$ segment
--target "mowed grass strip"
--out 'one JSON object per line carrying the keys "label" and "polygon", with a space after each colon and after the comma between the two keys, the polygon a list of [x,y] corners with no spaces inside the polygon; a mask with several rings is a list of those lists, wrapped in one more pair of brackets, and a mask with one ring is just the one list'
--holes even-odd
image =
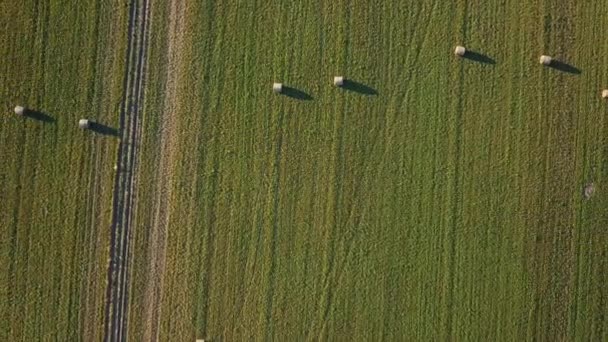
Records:
{"label": "mowed grass strip", "polygon": [[[199,337],[232,339],[325,340],[357,338],[423,340],[606,339],[604,307],[606,259],[606,191],[607,108],[598,92],[607,81],[606,52],[600,33],[608,17],[606,4],[548,4],[538,1],[488,3],[479,1],[435,2],[378,1],[371,4],[302,1],[277,3],[224,1],[189,7],[184,25],[183,63],[178,71],[180,120],[174,133],[177,151],[172,171],[164,272],[153,279],[163,279],[158,338],[185,340]],[[147,274],[139,271],[133,282],[131,337],[138,336],[146,322],[137,321]],[[138,226],[133,270],[144,269],[155,251],[149,247],[144,223]],[[154,179],[155,139],[151,137],[142,157],[152,168],[141,168],[141,179]],[[545,52],[580,70],[575,72],[540,66],[537,57]],[[157,128],[155,113],[167,116],[151,101],[146,118],[154,137],[165,138]],[[145,219],[154,191],[148,190],[139,197],[138,215]],[[455,58],[452,47],[460,43],[474,51],[476,58]],[[332,86],[331,79],[341,74],[359,85],[341,89]],[[582,186],[593,181],[598,190],[589,202],[582,199]],[[275,80],[298,91],[276,95],[270,88]],[[162,52],[150,63],[162,67]]]}
{"label": "mowed grass strip", "polygon": [[[0,164],[0,224],[3,240],[0,256],[2,266],[0,316],[3,323],[0,339],[8,341],[37,340],[98,340],[102,332],[114,171],[117,141],[113,138],[79,130],[76,125],[79,118],[90,118],[109,126],[117,127],[122,82],[126,13],[122,6],[92,1],[73,3],[25,1],[1,4],[2,31],[0,35],[2,57],[0,91],[2,102]],[[22,105],[40,113],[31,118],[20,118],[13,113],[14,105]]]}

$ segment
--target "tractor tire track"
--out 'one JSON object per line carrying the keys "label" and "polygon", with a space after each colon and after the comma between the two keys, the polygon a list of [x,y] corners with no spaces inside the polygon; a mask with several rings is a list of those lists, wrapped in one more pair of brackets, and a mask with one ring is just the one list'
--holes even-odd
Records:
{"label": "tractor tire track", "polygon": [[149,21],[149,0],[131,0],[129,10],[129,19],[124,82],[123,87],[124,91],[120,109],[120,143],[119,147],[113,197],[113,213],[111,229],[110,260],[108,270],[108,278],[105,310],[104,341],[126,341],[128,302],[130,239],[133,218],[135,193],[137,181],[135,177],[136,173],[138,149],[140,132],[139,116],[143,105],[146,62],[148,43]]}

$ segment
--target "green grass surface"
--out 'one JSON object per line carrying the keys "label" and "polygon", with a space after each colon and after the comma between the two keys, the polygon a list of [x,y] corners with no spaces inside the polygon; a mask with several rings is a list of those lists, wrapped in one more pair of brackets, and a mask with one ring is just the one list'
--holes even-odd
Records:
{"label": "green grass surface", "polygon": [[[215,340],[500,340],[607,340],[606,301],[608,294],[608,105],[598,94],[608,86],[607,2],[507,1],[241,1],[226,0],[189,4],[181,23],[174,59],[169,59],[170,3],[153,3],[135,209],[133,224],[128,326],[130,340],[140,340],[153,325],[160,341],[185,341],[203,337]],[[0,130],[0,225],[2,231],[0,293],[1,340],[100,340],[102,333],[116,139],[78,131],[77,119],[90,116],[116,128],[123,80],[128,8],[121,2],[81,1],[74,3],[1,3],[0,64],[2,115]],[[56,120],[48,123],[16,117],[11,110],[18,103],[42,111]],[[549,54],[579,69],[579,74],[538,65],[538,55]],[[460,43],[484,56],[481,61],[454,57],[452,48]],[[158,286],[158,321],[148,319],[149,287]],[[301,99],[271,93],[275,80],[299,90]],[[354,89],[336,89],[330,82],[338,74],[363,85]],[[152,236],[160,208],[166,207],[168,222],[165,233]],[[582,199],[583,185],[593,182],[597,190],[589,201]],[[176,83],[174,97],[166,96],[168,79]],[[163,142],[169,146],[168,164],[162,164]],[[165,266],[160,272],[150,272],[156,261]]]}
{"label": "green grass surface", "polygon": [[[146,266],[154,253],[145,230],[154,214],[153,188],[149,187],[139,201],[139,222],[135,252],[130,337],[140,336],[147,322],[141,320],[145,284],[162,279],[159,339],[223,338],[228,340],[248,338],[285,340],[320,339],[486,340],[557,339],[606,340],[607,210],[608,108],[598,94],[608,83],[608,47],[602,34],[608,23],[608,2],[572,3],[537,1],[459,1],[455,2],[377,1],[368,4],[339,1],[250,1],[246,3],[223,1],[190,7],[185,18],[181,67],[170,74],[178,80],[175,158],[170,187],[165,269],[162,275],[147,274]],[[343,75],[377,91],[375,96],[331,86],[334,75]],[[545,52],[581,70],[579,74],[539,66],[538,57]],[[301,90],[313,99],[301,100],[271,93],[274,80]],[[454,45],[462,44],[487,57],[485,62],[453,57]],[[157,132],[160,106],[149,108],[150,132]],[[592,181],[598,190],[590,201],[582,200],[582,187]],[[158,160],[158,144],[142,156],[152,167]],[[142,166],[141,178],[153,180],[157,171]],[[151,63],[164,61],[160,53]]]}
{"label": "green grass surface", "polygon": [[[78,119],[85,117],[113,127],[118,126],[118,105],[121,97],[126,22],[124,6],[94,1],[62,2],[19,1],[0,3],[0,55],[0,94],[2,114],[0,120],[0,224],[2,239],[0,253],[1,274],[0,283],[0,341],[71,340],[98,340],[102,331],[114,170],[117,142],[116,138],[80,131],[77,127]],[[12,112],[15,105],[22,105],[42,113],[36,118],[20,118]]]}

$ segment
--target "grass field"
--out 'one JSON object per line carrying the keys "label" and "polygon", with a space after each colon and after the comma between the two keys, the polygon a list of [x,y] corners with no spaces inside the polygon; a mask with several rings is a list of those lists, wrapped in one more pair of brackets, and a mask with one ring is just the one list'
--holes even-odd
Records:
{"label": "grass field", "polygon": [[[222,2],[184,8],[169,5],[152,20],[167,34],[157,39],[155,62],[169,66],[169,72],[157,70],[155,76],[166,84],[164,100],[148,96],[150,102],[140,178],[138,221],[134,250],[129,336],[158,336],[160,340],[187,340],[196,337],[235,339],[251,338],[285,340],[351,338],[425,340],[606,339],[607,203],[608,111],[598,92],[608,83],[608,47],[601,35],[608,22],[608,3],[580,4],[542,1],[458,2],[380,1],[368,4],[339,1]],[[548,53],[572,66],[556,69],[539,66],[538,55]],[[278,80],[299,90],[293,97],[271,94],[271,83]],[[480,54],[474,60],[453,58],[452,48],[462,43]],[[361,84],[349,90],[331,87],[332,76],[342,75]],[[592,181],[597,189],[591,201],[582,200],[582,187]]]}
{"label": "grass field", "polygon": [[[81,131],[77,128],[78,119],[85,117],[116,128],[119,120],[116,114],[121,95],[126,21],[124,7],[95,1],[79,1],[70,3],[55,1],[5,1],[0,4],[0,51],[2,58],[0,65],[0,94],[2,113],[0,124],[0,228],[2,234],[0,261],[2,268],[0,283],[0,341],[50,341],[97,340],[101,339],[106,284],[110,218],[117,142],[115,138]],[[20,118],[13,113],[14,105],[22,105],[37,111],[31,118]]]}
{"label": "grass field", "polygon": [[[608,50],[604,32],[608,24],[608,2],[518,1],[262,1],[208,1],[194,5],[175,1],[152,3],[149,51],[130,256],[128,335],[131,340],[294,340],[607,340],[608,244],[608,105],[599,92],[608,87]],[[83,135],[72,124],[87,111],[115,126],[122,79],[127,12],[122,3],[107,8],[85,0],[81,6],[43,11],[4,3],[2,49],[5,62],[1,69],[3,109],[0,179],[0,223],[5,240],[0,258],[8,276],[1,280],[3,332],[10,341],[43,338],[98,340],[101,336],[107,255],[115,141],[108,137]],[[47,124],[15,117],[9,112],[16,101],[50,112],[57,121]],[[550,54],[564,63],[556,68],[539,66],[538,56]],[[460,43],[477,52],[470,58],[456,58],[452,51]],[[296,89],[280,96],[271,92],[273,81]],[[331,86],[336,74],[355,82],[342,89]],[[583,199],[583,187],[592,182],[596,189],[590,200]],[[9,26],[8,18],[23,18],[29,25]],[[81,47],[65,51],[65,44]]]}

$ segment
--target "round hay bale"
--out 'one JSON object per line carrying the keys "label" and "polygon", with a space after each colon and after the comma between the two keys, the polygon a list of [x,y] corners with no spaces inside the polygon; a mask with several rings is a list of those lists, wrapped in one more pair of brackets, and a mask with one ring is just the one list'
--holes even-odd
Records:
{"label": "round hay bale", "polygon": [[333,82],[335,86],[339,87],[343,86],[344,82],[344,77],[340,76],[335,76],[334,78],[334,82]]}
{"label": "round hay bale", "polygon": [[276,93],[281,93],[283,89],[282,83],[274,83],[273,86],[273,91]]}
{"label": "round hay bale", "polygon": [[583,195],[586,200],[589,200],[592,196],[595,191],[595,187],[594,183],[590,183],[586,185],[583,190]]}
{"label": "round hay bale", "polygon": [[20,115],[24,115],[26,111],[26,109],[24,107],[20,106],[16,106],[14,109],[15,114]]}
{"label": "round hay bale", "polygon": [[540,64],[546,65],[550,65],[552,62],[552,57],[546,55],[542,55],[539,60]]}
{"label": "round hay bale", "polygon": [[454,51],[455,55],[458,56],[462,57],[463,56],[466,54],[466,48],[462,46],[456,46],[455,50]]}
{"label": "round hay bale", "polygon": [[602,91],[602,98],[607,99],[608,99],[608,89],[606,89]]}
{"label": "round hay bale", "polygon": [[87,119],[80,119],[78,125],[80,129],[88,129],[90,126],[90,121]]}

